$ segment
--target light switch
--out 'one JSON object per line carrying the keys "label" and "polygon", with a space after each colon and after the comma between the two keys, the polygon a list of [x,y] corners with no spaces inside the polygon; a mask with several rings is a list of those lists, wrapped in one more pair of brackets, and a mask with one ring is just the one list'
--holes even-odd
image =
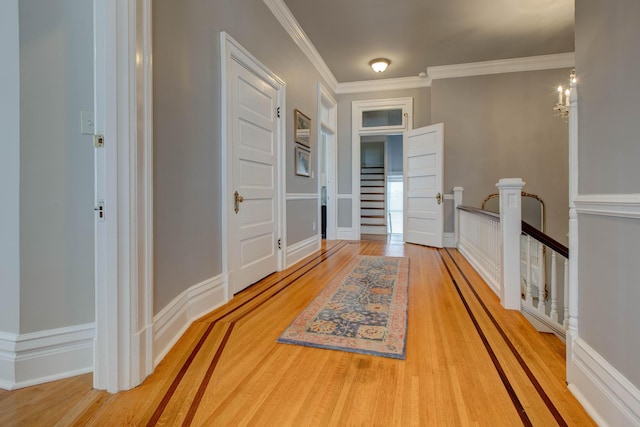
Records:
{"label": "light switch", "polygon": [[95,132],[94,117],[93,112],[81,111],[81,133],[87,135],[93,135]]}

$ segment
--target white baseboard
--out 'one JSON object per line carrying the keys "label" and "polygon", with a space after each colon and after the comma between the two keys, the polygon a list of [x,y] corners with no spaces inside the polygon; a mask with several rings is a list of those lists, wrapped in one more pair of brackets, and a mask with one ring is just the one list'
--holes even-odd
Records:
{"label": "white baseboard", "polygon": [[4,333],[0,334],[0,388],[12,390],[92,372],[93,368],[93,349],[95,334],[95,323],[84,324],[18,335]]}
{"label": "white baseboard", "polygon": [[192,323],[195,320],[222,305],[228,301],[228,281],[226,275],[219,275],[193,286],[183,292],[158,313],[154,316],[153,339],[153,350],[154,368],[159,363]]}
{"label": "white baseboard", "polygon": [[640,390],[634,385],[582,339],[578,337],[572,341],[571,356],[568,373],[569,388],[597,424],[601,426],[640,426]]}
{"label": "white baseboard", "polygon": [[443,246],[446,248],[456,248],[456,237],[454,232],[444,232],[443,235]]}
{"label": "white baseboard", "polygon": [[337,230],[337,240],[355,240],[354,232],[352,227],[338,227]]}
{"label": "white baseboard", "polygon": [[290,268],[289,267],[317,251],[321,249],[321,239],[319,235],[315,235],[302,241],[291,245],[287,245],[286,252],[286,268]]}

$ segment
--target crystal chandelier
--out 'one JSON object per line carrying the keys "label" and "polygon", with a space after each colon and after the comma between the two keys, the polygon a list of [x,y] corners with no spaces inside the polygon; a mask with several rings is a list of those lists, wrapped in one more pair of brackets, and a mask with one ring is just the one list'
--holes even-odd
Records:
{"label": "crystal chandelier", "polygon": [[559,86],[557,90],[558,94],[558,100],[556,105],[554,109],[556,116],[561,117],[566,120],[568,119],[570,108],[570,104],[571,90],[575,87],[576,81],[575,69],[570,73],[569,85],[566,89],[561,86]]}

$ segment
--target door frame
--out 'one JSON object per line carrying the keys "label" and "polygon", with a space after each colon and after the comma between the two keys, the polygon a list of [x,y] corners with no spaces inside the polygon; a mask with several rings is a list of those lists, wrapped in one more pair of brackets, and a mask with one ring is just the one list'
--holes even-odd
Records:
{"label": "door frame", "polygon": [[[327,200],[331,202],[327,204],[327,221],[326,240],[335,240],[337,237],[337,135],[337,102],[325,87],[318,81],[318,131],[317,140],[320,144],[323,132],[331,135],[330,141],[326,146],[325,164],[327,177]],[[319,175],[318,180],[318,218],[321,218],[321,191],[322,183]],[[316,170],[320,171],[320,155],[318,155]],[[328,116],[326,120],[323,119],[323,112],[326,111]],[[319,240],[321,238],[321,225],[318,229]],[[320,145],[317,152],[320,153]]]}
{"label": "door frame", "polygon": [[229,92],[230,80],[231,61],[236,61],[250,71],[269,83],[276,91],[276,96],[280,117],[277,124],[276,135],[277,162],[276,179],[276,213],[277,235],[281,242],[277,257],[277,271],[281,271],[284,267],[284,255],[286,251],[286,198],[285,173],[286,169],[285,154],[286,138],[286,83],[258,60],[226,32],[222,31],[220,35],[221,63],[221,164],[221,176],[223,197],[221,201],[222,217],[222,257],[223,273],[226,278],[225,295],[225,300],[229,300],[232,296],[229,290],[234,289],[232,265],[229,255],[232,248],[229,232],[230,226],[230,213],[233,197],[232,141],[229,137],[233,124],[232,99]]}
{"label": "door frame", "polygon": [[104,222],[96,222],[95,231],[96,264],[95,269],[95,299],[94,388],[107,390],[112,393],[133,388],[142,382],[153,370],[153,215],[152,54],[152,0],[93,0],[94,14],[94,98],[95,132],[104,135],[104,148],[96,148],[96,163],[101,167],[96,172],[96,197],[104,200]]}
{"label": "door frame", "polygon": [[[395,98],[354,101],[352,103],[352,211],[351,240],[360,240],[361,236],[360,215],[360,188],[361,136],[373,135],[378,136],[386,136],[400,134],[406,131],[413,129],[413,97],[408,97],[404,98]],[[404,120],[402,125],[371,128],[365,129],[362,124],[362,113],[365,111],[391,109],[396,109],[402,107]]]}

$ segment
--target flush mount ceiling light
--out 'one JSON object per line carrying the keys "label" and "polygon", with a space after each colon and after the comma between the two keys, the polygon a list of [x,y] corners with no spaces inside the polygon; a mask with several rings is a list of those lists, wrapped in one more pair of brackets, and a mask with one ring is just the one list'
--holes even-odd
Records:
{"label": "flush mount ceiling light", "polygon": [[375,72],[380,73],[385,71],[389,65],[391,61],[385,58],[378,58],[370,61],[369,64]]}

